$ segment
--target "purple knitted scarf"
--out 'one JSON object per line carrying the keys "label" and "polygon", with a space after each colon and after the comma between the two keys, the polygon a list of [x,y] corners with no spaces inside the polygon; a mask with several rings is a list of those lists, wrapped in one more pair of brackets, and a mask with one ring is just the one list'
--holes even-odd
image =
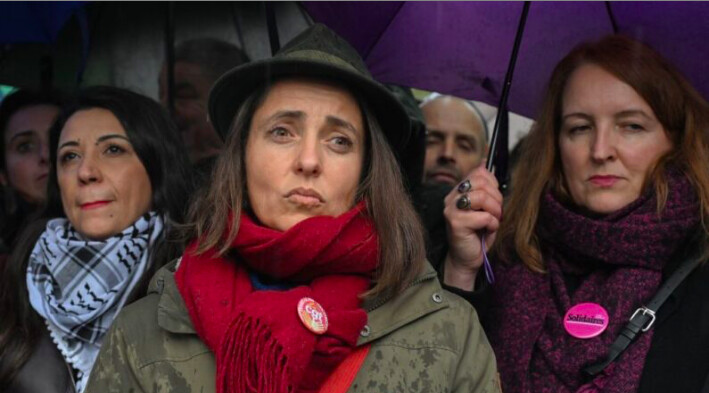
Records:
{"label": "purple knitted scarf", "polygon": [[[488,334],[496,354],[505,393],[546,393],[585,392],[624,393],[636,391],[652,338],[652,330],[643,334],[603,373],[591,381],[585,379],[582,372],[584,366],[604,360],[609,347],[635,310],[654,295],[661,285],[663,267],[690,237],[699,221],[699,208],[692,186],[683,175],[669,175],[669,195],[663,214],[658,218],[654,193],[650,191],[619,211],[603,217],[590,218],[563,205],[549,193],[543,196],[537,230],[548,274],[533,273],[520,263],[497,265],[495,274],[498,280],[493,289],[493,304],[490,314]],[[608,310],[610,320],[608,328],[599,336],[589,339],[578,339],[567,334],[563,326],[563,317],[569,308],[581,302],[595,302]],[[576,275],[580,284],[573,293],[568,293],[564,275]]]}

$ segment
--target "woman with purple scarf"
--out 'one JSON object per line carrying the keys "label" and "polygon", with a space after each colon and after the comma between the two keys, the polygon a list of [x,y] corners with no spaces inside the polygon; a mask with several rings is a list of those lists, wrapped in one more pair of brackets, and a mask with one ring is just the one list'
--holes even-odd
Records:
{"label": "woman with purple scarf", "polygon": [[[480,238],[483,230],[488,244],[495,241],[490,255],[496,280],[492,286],[474,289],[486,306],[476,305],[498,360],[503,389],[506,393],[625,392],[709,392],[709,265],[705,262],[709,247],[709,105],[673,66],[647,46],[623,36],[609,36],[598,42],[582,44],[571,51],[555,68],[537,123],[530,134],[519,165],[513,175],[514,189],[504,208],[504,220],[497,221],[503,207],[494,177],[480,168],[446,198],[446,212],[452,244],[446,265],[459,288],[472,290],[484,258]],[[690,272],[685,279],[676,279],[682,270]],[[687,261],[702,261],[690,267]]]}

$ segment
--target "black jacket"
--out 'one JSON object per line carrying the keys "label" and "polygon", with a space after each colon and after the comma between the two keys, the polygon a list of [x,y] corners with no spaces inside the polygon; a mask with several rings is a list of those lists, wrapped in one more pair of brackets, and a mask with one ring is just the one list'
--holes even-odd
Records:
{"label": "black jacket", "polygon": [[71,370],[47,332],[42,335],[35,349],[30,358],[25,364],[13,381],[11,386],[0,389],[5,393],[75,393],[74,383]]}
{"label": "black jacket", "polygon": [[[658,311],[656,321],[653,327],[654,334],[637,393],[709,393],[709,261],[706,261],[685,279]],[[443,213],[443,199],[451,188],[422,186],[414,196],[414,203],[428,232],[427,253],[430,262],[437,270],[442,282],[443,261],[447,252],[447,240]],[[475,292],[463,291],[453,287],[444,286],[444,288],[468,300],[475,308],[484,324],[490,298],[483,273],[479,274]],[[674,263],[669,265],[664,273],[665,278],[672,274],[682,258],[678,258]]]}
{"label": "black jacket", "polygon": [[[657,312],[657,319],[653,327],[653,339],[648,353],[637,393],[709,393],[709,261],[706,261],[687,277],[670,296]],[[482,288],[474,292],[459,291],[476,309],[486,330],[495,328],[486,324],[486,314],[490,300],[490,292],[484,280],[479,277],[478,283]],[[676,266],[670,266],[664,274],[667,279]]]}
{"label": "black jacket", "polygon": [[658,311],[651,345],[640,382],[639,393],[679,392],[686,393],[709,393],[709,260],[693,272],[673,293]]}

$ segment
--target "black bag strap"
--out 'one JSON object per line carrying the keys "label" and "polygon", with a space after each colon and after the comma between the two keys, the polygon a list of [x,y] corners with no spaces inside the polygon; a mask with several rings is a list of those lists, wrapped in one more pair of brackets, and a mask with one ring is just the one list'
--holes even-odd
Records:
{"label": "black bag strap", "polygon": [[632,315],[629,321],[622,330],[617,338],[610,346],[607,359],[599,363],[588,366],[583,369],[586,375],[593,377],[602,372],[605,368],[619,357],[636,337],[639,333],[648,331],[654,324],[656,317],[656,313],[659,309],[673,292],[682,282],[701,262],[704,258],[691,258],[682,262],[679,267],[665,282],[649,303],[645,306],[638,308]]}

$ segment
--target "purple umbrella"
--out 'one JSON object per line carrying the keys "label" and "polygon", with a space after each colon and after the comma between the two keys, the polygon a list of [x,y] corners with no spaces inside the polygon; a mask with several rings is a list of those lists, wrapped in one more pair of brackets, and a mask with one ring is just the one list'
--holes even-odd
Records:
{"label": "purple umbrella", "polygon": [[[499,151],[495,146],[502,114],[507,108],[533,118],[541,104],[541,98],[554,66],[578,43],[599,38],[614,32],[624,33],[649,44],[677,65],[705,97],[709,97],[709,73],[704,72],[704,64],[709,58],[709,47],[706,42],[709,5],[701,3],[638,2],[626,3],[596,2],[536,2],[526,14],[528,4],[517,2],[397,2],[375,3],[333,2],[307,2],[303,4],[315,21],[324,23],[344,37],[359,51],[375,77],[382,82],[421,88],[483,101],[500,107],[492,140],[488,170],[499,161],[493,155]],[[516,61],[517,76],[510,88],[509,80]],[[492,275],[486,270],[488,281],[492,282]],[[506,167],[503,154],[501,164]]]}
{"label": "purple umbrella", "polygon": [[[360,52],[376,78],[381,81],[441,92],[483,101],[494,105],[498,104],[523,4],[518,2],[403,2],[368,3],[349,2],[305,2],[304,6],[315,21],[324,23],[344,37]],[[569,50],[582,41],[593,40],[614,32],[614,24],[618,32],[627,34],[649,44],[676,65],[705,97],[709,97],[709,74],[705,70],[709,55],[709,30],[706,23],[709,18],[709,4],[698,2],[532,2],[519,53],[509,101],[510,110],[533,118],[540,106],[545,86],[554,66]]]}

